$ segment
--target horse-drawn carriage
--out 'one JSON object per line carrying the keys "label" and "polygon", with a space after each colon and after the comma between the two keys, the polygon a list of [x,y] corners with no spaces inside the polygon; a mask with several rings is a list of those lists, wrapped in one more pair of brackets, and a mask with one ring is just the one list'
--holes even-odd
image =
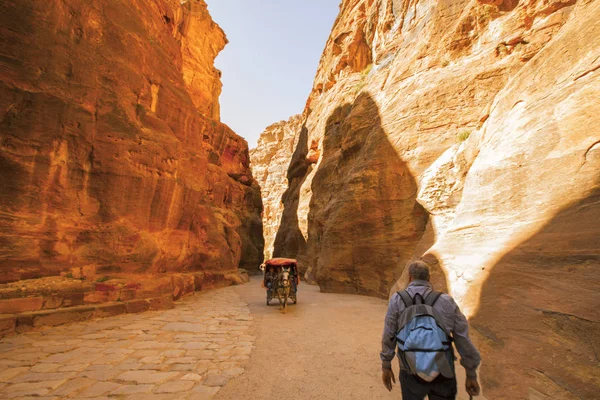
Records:
{"label": "horse-drawn carriage", "polygon": [[268,306],[274,297],[278,298],[280,306],[285,309],[287,306],[288,298],[292,300],[295,305],[297,302],[297,287],[299,283],[298,265],[296,259],[280,258],[274,258],[264,262],[260,267],[264,274],[263,281],[263,286],[266,290],[266,303]]}

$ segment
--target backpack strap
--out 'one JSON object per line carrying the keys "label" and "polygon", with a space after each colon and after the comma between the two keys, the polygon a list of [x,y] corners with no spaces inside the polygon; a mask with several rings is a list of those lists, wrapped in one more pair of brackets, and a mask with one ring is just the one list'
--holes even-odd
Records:
{"label": "backpack strap", "polygon": [[438,300],[442,293],[440,292],[435,291],[431,291],[425,300],[425,304],[432,307],[436,302]]}
{"label": "backpack strap", "polygon": [[405,290],[404,290],[396,292],[398,293],[398,294],[401,298],[406,308],[407,308],[414,304],[414,300],[410,297],[409,293]]}
{"label": "backpack strap", "polygon": [[[436,291],[431,291],[425,300],[425,304],[431,307],[435,306],[434,305],[443,293]],[[452,342],[453,341],[453,337],[451,336],[449,332],[447,332],[445,328],[438,321],[438,324],[444,331],[449,339],[449,342],[441,342],[444,344],[448,344]],[[437,319],[436,317],[436,321],[437,323]]]}
{"label": "backpack strap", "polygon": [[418,304],[425,304],[425,302],[423,297],[420,293],[416,292],[413,298],[413,304],[417,305]]}
{"label": "backpack strap", "polygon": [[[404,304],[407,308],[412,305],[416,304],[416,297],[417,295],[421,296],[418,292],[414,299],[410,295],[406,290],[402,290],[397,292],[397,293],[401,298]],[[442,294],[441,292],[435,291],[431,291],[428,295],[426,299],[424,299],[422,303],[433,307],[434,305]]]}

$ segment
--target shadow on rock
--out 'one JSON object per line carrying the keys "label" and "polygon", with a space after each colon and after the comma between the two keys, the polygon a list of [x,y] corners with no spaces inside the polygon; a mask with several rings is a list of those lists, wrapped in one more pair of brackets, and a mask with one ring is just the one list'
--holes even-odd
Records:
{"label": "shadow on rock", "polygon": [[496,399],[551,398],[556,399],[584,398],[595,399],[600,391],[600,311],[600,244],[600,190],[598,188],[585,199],[563,210],[540,231],[501,259],[494,267],[482,289],[479,310],[471,320],[473,336],[484,357],[481,376],[486,397]]}
{"label": "shadow on rock", "polygon": [[411,257],[424,232],[428,219],[428,214],[416,201],[417,185],[405,162],[397,154],[382,126],[378,107],[370,95],[361,93],[353,104],[345,104],[337,108],[328,118],[322,145],[322,157],[311,184],[312,195],[308,217],[308,237],[305,254],[310,276],[314,277],[323,292],[355,293],[387,298],[392,285],[402,272],[406,263]]}
{"label": "shadow on rock", "polygon": [[[312,168],[311,163],[307,160],[308,150],[308,132],[306,126],[302,126],[298,141],[287,172],[288,188],[282,196],[283,211],[280,226],[275,238],[273,256],[280,257],[299,258],[304,252],[306,248],[306,241],[300,229],[299,224],[298,213],[301,188]],[[305,271],[303,262],[299,263]]]}

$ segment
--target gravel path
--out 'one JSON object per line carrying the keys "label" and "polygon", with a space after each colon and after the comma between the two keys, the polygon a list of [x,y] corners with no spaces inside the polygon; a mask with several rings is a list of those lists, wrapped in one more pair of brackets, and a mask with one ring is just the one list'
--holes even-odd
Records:
{"label": "gravel path", "polygon": [[[270,400],[317,399],[321,400],[372,399],[401,399],[399,385],[391,392],[386,391],[381,381],[381,366],[379,358],[381,334],[388,303],[384,300],[363,296],[321,293],[317,287],[300,283],[297,305],[290,305],[287,314],[279,312],[276,300],[269,308],[265,304],[265,290],[260,287],[260,279],[254,276],[251,283],[235,289],[247,303],[255,320],[250,333],[257,337],[254,350],[243,374],[235,378],[216,395],[214,399],[227,400],[250,399]],[[469,397],[462,388],[464,384],[464,369],[458,365],[459,381],[459,400],[465,400]],[[397,373],[397,361],[393,361],[394,369]],[[477,400],[486,400],[483,396]]]}
{"label": "gravel path", "polygon": [[255,322],[251,333],[257,337],[256,347],[252,354],[245,373],[233,380],[216,395],[216,399],[317,399],[397,399],[401,398],[399,389],[390,393],[381,385],[379,356],[381,331],[387,303],[383,300],[362,296],[320,293],[318,287],[300,283],[297,305],[290,305],[287,314],[279,312],[276,300],[269,308],[265,304],[265,290],[261,288],[259,279],[254,277],[252,283],[236,288],[243,300],[248,303]]}

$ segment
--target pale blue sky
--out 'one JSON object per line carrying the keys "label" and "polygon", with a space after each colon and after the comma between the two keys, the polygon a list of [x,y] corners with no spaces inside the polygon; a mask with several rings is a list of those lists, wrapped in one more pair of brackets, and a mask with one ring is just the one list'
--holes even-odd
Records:
{"label": "pale blue sky", "polygon": [[302,112],[311,89],[319,60],[338,12],[340,0],[206,0],[211,15],[226,33],[229,43],[217,58],[216,65],[222,72],[223,91],[220,98],[222,121],[231,127],[234,131],[248,140],[250,148],[254,148],[261,132],[270,124],[287,119],[292,115]]}

